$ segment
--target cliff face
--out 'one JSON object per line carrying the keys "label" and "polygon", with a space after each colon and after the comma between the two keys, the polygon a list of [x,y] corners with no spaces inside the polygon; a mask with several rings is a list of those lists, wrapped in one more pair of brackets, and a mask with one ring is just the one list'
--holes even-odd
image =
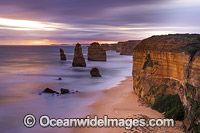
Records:
{"label": "cliff face", "polygon": [[102,47],[105,51],[109,51],[110,49],[110,48],[109,44],[101,44],[101,49]]}
{"label": "cliff face", "polygon": [[[170,94],[178,94],[182,102],[186,109],[184,123],[188,131],[189,130],[194,130],[192,126],[193,124],[200,125],[200,108],[199,104],[200,100],[200,35],[191,35],[187,34],[181,35],[175,34],[177,35],[153,36],[142,41],[139,45],[134,48],[133,55],[133,80],[134,84],[133,88],[136,94],[141,98],[148,104],[153,104],[160,96]],[[194,103],[198,105],[194,111]]]}
{"label": "cliff face", "polygon": [[120,55],[132,55],[133,51],[134,48],[136,48],[134,47],[140,43],[140,40],[128,40],[130,41],[122,42],[118,42],[117,46],[116,47],[116,52],[120,52]]}
{"label": "cliff face", "polygon": [[112,50],[116,50],[117,44],[101,44],[101,48],[102,48],[106,51]]}
{"label": "cliff face", "polygon": [[106,51],[102,48],[98,42],[93,42],[88,48],[88,60],[91,61],[106,61]]}
{"label": "cliff face", "polygon": [[110,50],[116,50],[117,44],[110,44],[109,47],[110,45]]}
{"label": "cliff face", "polygon": [[122,46],[123,42],[118,42],[116,48],[116,52],[120,52],[121,50],[121,44]]}

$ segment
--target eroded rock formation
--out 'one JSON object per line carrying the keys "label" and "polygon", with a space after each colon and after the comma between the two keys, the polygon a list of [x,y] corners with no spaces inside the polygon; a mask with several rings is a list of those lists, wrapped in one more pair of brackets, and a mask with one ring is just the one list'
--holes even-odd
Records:
{"label": "eroded rock formation", "polygon": [[92,77],[101,77],[101,75],[98,68],[95,67],[91,69],[90,74]]}
{"label": "eroded rock formation", "polygon": [[163,95],[173,94],[178,94],[182,102],[185,107],[185,113],[184,124],[187,130],[194,131],[200,127],[200,64],[200,35],[194,34],[174,34],[176,35],[171,35],[153,36],[149,38],[145,39],[138,45],[134,48],[133,55],[133,88],[136,94],[141,98],[148,104],[153,104],[159,97]]}
{"label": "eroded rock formation", "polygon": [[84,57],[83,58],[82,48],[80,44],[78,43],[77,43],[74,50],[74,56],[72,66],[75,67],[86,67],[86,63]]}
{"label": "eroded rock formation", "polygon": [[67,89],[62,88],[60,90],[62,95],[63,94],[67,94],[71,92]]}
{"label": "eroded rock formation", "polygon": [[64,51],[61,47],[60,49],[60,59],[64,61],[66,60],[66,54],[65,56]]}
{"label": "eroded rock formation", "polygon": [[60,77],[56,80],[62,80],[62,78]]}
{"label": "eroded rock formation", "polygon": [[106,51],[100,46],[98,42],[93,42],[88,48],[88,60],[91,61],[106,61]]}
{"label": "eroded rock formation", "polygon": [[43,93],[48,93],[55,94],[59,94],[59,92],[57,92],[49,88],[45,88],[47,89],[43,90]]}

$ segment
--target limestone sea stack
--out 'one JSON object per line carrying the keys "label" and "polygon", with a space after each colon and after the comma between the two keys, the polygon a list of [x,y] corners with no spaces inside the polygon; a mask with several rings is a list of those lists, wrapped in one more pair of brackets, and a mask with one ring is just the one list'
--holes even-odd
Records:
{"label": "limestone sea stack", "polygon": [[90,73],[92,77],[102,77],[100,73],[98,68],[95,67],[91,69]]}
{"label": "limestone sea stack", "polygon": [[64,51],[61,47],[60,49],[60,59],[64,61],[66,60],[66,54],[65,56]]}
{"label": "limestone sea stack", "polygon": [[[150,105],[161,102],[157,100],[164,95],[166,99],[166,97],[172,97],[178,95],[184,107],[183,123],[188,132],[200,132],[200,82],[200,34],[168,34],[170,35],[153,36],[149,38],[143,40],[134,48],[133,55],[133,88],[136,94],[146,103]],[[173,108],[168,112],[164,113],[167,117],[176,115],[180,111],[178,107],[177,108]],[[167,99],[168,101],[173,99]]]}
{"label": "limestone sea stack", "polygon": [[86,63],[84,57],[83,58],[82,48],[80,44],[78,43],[77,43],[74,50],[74,56],[72,66],[75,67],[86,67]]}
{"label": "limestone sea stack", "polygon": [[106,51],[102,48],[98,42],[93,42],[88,48],[88,60],[91,61],[106,61]]}

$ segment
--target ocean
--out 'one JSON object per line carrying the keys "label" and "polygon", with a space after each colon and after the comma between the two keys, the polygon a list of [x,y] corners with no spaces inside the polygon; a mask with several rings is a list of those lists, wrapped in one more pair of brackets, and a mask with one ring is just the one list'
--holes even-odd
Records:
{"label": "ocean", "polygon": [[[87,46],[82,46],[84,56],[87,66],[85,67],[72,67],[74,46],[54,45],[50,46],[0,46],[0,132],[7,133],[15,132],[16,133],[39,132],[43,133],[57,132],[61,133],[71,130],[64,128],[41,128],[37,122],[35,127],[31,128],[26,128],[23,123],[23,119],[26,114],[32,114],[36,116],[37,121],[41,115],[49,115],[50,117],[61,118],[80,118],[90,114],[92,108],[88,106],[97,101],[102,94],[102,90],[106,90],[119,84],[121,80],[124,80],[126,76],[131,76],[132,72],[132,57],[130,56],[120,55],[114,51],[107,51],[107,61],[87,61]],[[59,92],[60,88],[65,88],[71,91],[79,91],[80,93],[62,95],[40,94],[47,87]],[[89,71],[94,67],[99,68],[102,78],[97,78],[91,77]],[[67,57],[67,61],[60,61],[59,50],[60,48],[64,49],[65,53]],[[60,76],[63,80],[57,80]]]}

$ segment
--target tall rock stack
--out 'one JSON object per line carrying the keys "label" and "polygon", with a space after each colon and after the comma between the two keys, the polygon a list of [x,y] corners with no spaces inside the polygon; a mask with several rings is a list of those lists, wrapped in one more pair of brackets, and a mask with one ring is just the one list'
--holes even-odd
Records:
{"label": "tall rock stack", "polygon": [[82,48],[80,44],[78,43],[77,43],[75,48],[74,51],[74,56],[72,66],[75,67],[86,67],[86,63],[84,57],[83,58]]}
{"label": "tall rock stack", "polygon": [[66,60],[66,54],[65,56],[64,51],[61,47],[60,49],[60,59],[64,61]]}
{"label": "tall rock stack", "polygon": [[88,60],[91,61],[106,61],[106,51],[102,48],[98,42],[93,42],[88,48]]}

